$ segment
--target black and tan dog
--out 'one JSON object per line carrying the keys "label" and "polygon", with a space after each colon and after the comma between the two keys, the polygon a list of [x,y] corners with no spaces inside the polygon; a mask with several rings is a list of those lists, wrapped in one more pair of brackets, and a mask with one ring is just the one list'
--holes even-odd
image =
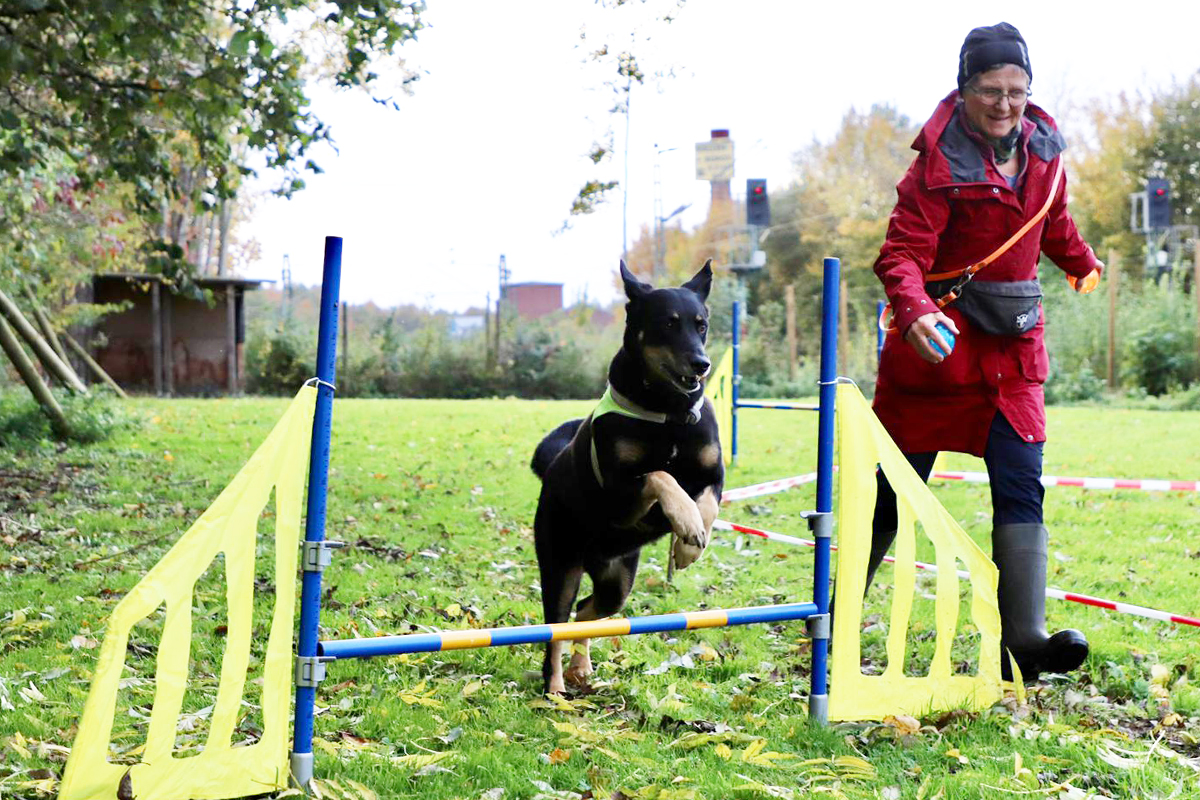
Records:
{"label": "black and tan dog", "polygon": [[[712,365],[705,351],[708,318],[705,302],[712,283],[711,260],[681,288],[656,289],[635,279],[622,262],[620,268],[628,303],[623,345],[609,365],[607,392],[589,418],[566,422],[548,435],[536,448],[531,467],[543,481],[534,528],[546,623],[568,622],[585,571],[592,580],[592,593],[575,608],[576,622],[614,615],[623,607],[635,579],[641,547],[672,531],[678,536],[672,555],[679,569],[694,562],[707,546],[723,488],[724,471],[713,404],[704,397],[704,380]],[[563,692],[562,641],[548,644],[542,671],[547,692]],[[566,677],[573,683],[584,683],[592,670],[586,639],[574,651]]]}

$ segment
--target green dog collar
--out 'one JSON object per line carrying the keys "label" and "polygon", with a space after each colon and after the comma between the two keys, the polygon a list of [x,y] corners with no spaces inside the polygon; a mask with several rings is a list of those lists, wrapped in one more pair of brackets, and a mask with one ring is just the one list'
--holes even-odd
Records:
{"label": "green dog collar", "polygon": [[[672,418],[664,412],[655,412],[644,409],[618,392],[610,384],[591,415],[592,424],[601,416],[610,413],[615,413],[628,417],[658,424],[664,424]],[[603,487],[604,483],[600,471],[597,452],[593,433],[590,438],[590,453],[593,472],[598,484]],[[704,401],[703,393],[693,406],[689,409],[686,420],[690,425],[699,421]]]}

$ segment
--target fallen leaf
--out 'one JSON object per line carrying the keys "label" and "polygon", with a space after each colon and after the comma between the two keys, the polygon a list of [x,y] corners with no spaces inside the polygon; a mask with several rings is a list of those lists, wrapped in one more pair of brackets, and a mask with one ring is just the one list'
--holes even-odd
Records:
{"label": "fallen leaf", "polygon": [[945,757],[957,760],[961,764],[969,764],[969,759],[956,748],[949,748],[944,754]]}
{"label": "fallen leaf", "polygon": [[1150,668],[1151,679],[1151,683],[1163,687],[1167,686],[1172,672],[1165,666],[1161,664],[1155,664]]}
{"label": "fallen leaf", "polygon": [[422,753],[412,754],[401,756],[395,756],[390,759],[393,764],[419,769],[424,768],[454,757],[454,753],[450,751],[442,751],[444,752]]}
{"label": "fallen leaf", "polygon": [[908,715],[901,715],[895,716],[889,715],[884,718],[883,722],[884,726],[894,728],[899,736],[905,736],[914,735],[920,731],[920,723],[914,718]]}
{"label": "fallen leaf", "polygon": [[313,740],[313,745],[327,754],[335,756],[338,754],[338,749],[334,744],[322,738],[316,737]]}
{"label": "fallen leaf", "polygon": [[9,747],[15,751],[25,759],[30,759],[32,755],[25,745],[26,741],[21,733],[18,732],[8,740]]}

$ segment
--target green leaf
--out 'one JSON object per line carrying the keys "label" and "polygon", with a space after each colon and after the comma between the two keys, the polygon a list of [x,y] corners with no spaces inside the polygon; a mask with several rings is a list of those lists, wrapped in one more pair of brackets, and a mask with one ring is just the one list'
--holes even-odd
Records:
{"label": "green leaf", "polygon": [[229,54],[237,58],[243,58],[247,56],[249,49],[249,45],[252,39],[252,35],[250,31],[244,30],[240,30],[233,35],[230,41],[228,48]]}

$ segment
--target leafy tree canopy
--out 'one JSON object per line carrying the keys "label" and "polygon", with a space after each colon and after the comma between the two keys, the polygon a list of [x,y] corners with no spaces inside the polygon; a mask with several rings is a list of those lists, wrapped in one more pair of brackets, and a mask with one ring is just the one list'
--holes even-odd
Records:
{"label": "leafy tree canopy", "polygon": [[[303,186],[302,171],[320,171],[306,155],[313,144],[330,139],[330,129],[308,110],[307,84],[313,77],[329,77],[340,87],[378,87],[377,65],[420,30],[423,3],[386,0],[339,0],[322,4],[299,0],[257,0],[224,4],[202,0],[1,0],[0,5],[0,172],[4,176],[68,160],[85,190],[107,174],[130,184],[142,209],[153,209],[163,191],[179,194],[179,159],[206,166],[206,179],[198,188],[207,201],[231,195],[252,151],[265,154],[267,166],[280,169],[285,177],[277,191],[287,195]],[[313,66],[308,59],[312,52],[320,52],[327,60]],[[319,48],[305,45],[320,38]]]}

